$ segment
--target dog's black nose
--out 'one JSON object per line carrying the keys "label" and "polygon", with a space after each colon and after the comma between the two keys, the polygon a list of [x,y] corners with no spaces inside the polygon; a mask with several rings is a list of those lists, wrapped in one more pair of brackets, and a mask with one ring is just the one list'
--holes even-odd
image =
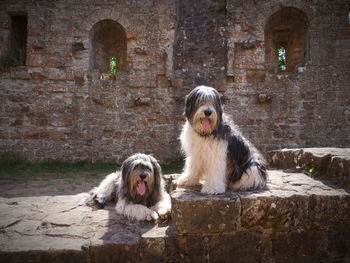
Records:
{"label": "dog's black nose", "polygon": [[142,172],[139,176],[143,181],[146,177],[147,176],[145,172]]}
{"label": "dog's black nose", "polygon": [[209,109],[206,109],[204,112],[206,116],[210,116],[212,113],[213,112]]}

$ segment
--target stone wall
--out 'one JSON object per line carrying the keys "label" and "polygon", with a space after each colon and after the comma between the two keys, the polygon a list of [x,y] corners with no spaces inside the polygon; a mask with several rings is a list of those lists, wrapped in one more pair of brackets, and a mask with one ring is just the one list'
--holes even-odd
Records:
{"label": "stone wall", "polygon": [[[285,147],[314,146],[335,146],[344,147],[350,144],[350,32],[348,13],[350,4],[342,1],[312,3],[298,0],[294,1],[257,1],[229,0],[223,1],[179,1],[179,19],[174,50],[174,70],[176,82],[185,93],[194,86],[200,84],[214,85],[221,92],[225,100],[225,110],[230,113],[245,135],[263,151]],[[271,70],[271,63],[265,59],[265,32],[268,22],[272,15],[286,7],[291,7],[304,14],[308,22],[306,51],[304,63],[298,65],[294,71],[278,73]],[[203,35],[210,35],[205,41],[199,41]],[[216,77],[211,77],[208,70]]]}
{"label": "stone wall", "polygon": [[[178,137],[183,119],[184,95],[196,85],[204,84],[216,87],[221,93],[225,102],[225,110],[232,115],[244,134],[263,151],[289,147],[328,146],[346,147],[350,145],[350,23],[348,15],[350,4],[345,1],[326,1],[314,3],[300,0],[268,1],[219,0],[173,1],[111,1],[107,0],[43,1],[1,1],[0,6],[0,55],[2,68],[0,82],[0,150],[15,152],[30,160],[60,159],[65,161],[86,160],[95,161],[100,160],[121,162],[127,156],[137,151],[152,153],[164,163],[177,159],[180,153]],[[294,8],[304,15],[307,22],[307,40],[303,63],[297,65],[293,72],[275,72],[270,60],[265,59],[265,28],[271,16],[286,7]],[[118,23],[125,32],[127,40],[126,61],[118,70],[115,79],[88,64],[92,54],[90,34],[94,25],[105,20],[112,20]],[[26,14],[28,21],[25,66],[4,67],[8,61],[8,41],[11,28],[9,15]]]}
{"label": "stone wall", "polygon": [[[350,79],[350,61],[349,57],[350,29],[348,14],[349,4],[343,1],[324,2],[316,4],[298,1],[231,1],[227,4],[229,40],[228,48],[228,73],[233,75],[233,83],[228,85],[225,94],[230,100],[225,109],[233,114],[235,121],[241,126],[244,133],[263,150],[277,149],[282,147],[311,146],[328,146],[332,145],[341,147],[348,146],[350,142],[350,121],[349,117],[350,97],[349,87]],[[268,71],[265,63],[264,40],[264,31],[269,18],[284,7],[295,7],[304,13],[309,24],[307,50],[305,57],[306,62],[298,66],[293,73],[282,74],[275,74]],[[252,43],[244,48],[243,43]]]}
{"label": "stone wall", "polygon": [[[13,151],[30,160],[60,159],[65,161],[88,160],[121,161],[128,156],[139,151],[153,154],[164,161],[174,160],[174,156],[178,156],[177,148],[177,130],[173,130],[176,117],[173,95],[168,79],[169,72],[168,53],[171,58],[174,29],[174,6],[172,2],[142,1],[126,2],[104,1],[22,1],[10,2],[1,2],[1,57],[6,56],[7,35],[11,26],[8,22],[8,15],[19,11],[26,12],[28,19],[27,58],[25,67],[13,67],[1,73],[0,108],[0,147],[2,151]],[[126,32],[127,42],[127,65],[113,78],[98,70],[89,70],[89,56],[90,51],[89,34],[93,25],[104,20],[117,21]]]}

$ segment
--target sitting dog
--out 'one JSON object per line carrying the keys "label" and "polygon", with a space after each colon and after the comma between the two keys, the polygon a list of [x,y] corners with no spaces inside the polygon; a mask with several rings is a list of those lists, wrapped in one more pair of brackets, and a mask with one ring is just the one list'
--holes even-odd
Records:
{"label": "sitting dog", "polygon": [[214,88],[203,86],[199,86],[192,90],[186,98],[185,114],[187,120],[183,127],[180,138],[182,147],[186,157],[184,171],[177,181],[177,185],[190,186],[199,185],[202,179],[202,193],[217,194],[225,192],[227,184],[232,190],[239,191],[259,189],[265,187],[266,183],[267,175],[263,159],[257,150],[244,138],[231,120],[223,112],[219,94]]}
{"label": "sitting dog", "polygon": [[162,175],[161,167],[155,158],[149,155],[138,153],[131,156],[124,161],[121,168],[121,172],[111,173],[101,182],[99,186],[91,190],[89,194],[82,197],[81,203],[85,204],[94,201],[101,209],[109,201],[115,198],[117,200],[116,209],[117,213],[125,215],[130,219],[134,219],[138,221],[149,220],[157,220],[159,217],[164,218],[170,213],[171,207],[171,202],[169,194],[165,190],[165,184]]}

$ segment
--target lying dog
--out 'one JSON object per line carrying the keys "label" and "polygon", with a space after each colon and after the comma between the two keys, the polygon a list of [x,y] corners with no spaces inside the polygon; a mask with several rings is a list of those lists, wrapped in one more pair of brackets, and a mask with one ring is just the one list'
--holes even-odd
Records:
{"label": "lying dog", "polygon": [[109,201],[115,198],[117,200],[116,207],[117,212],[126,216],[130,219],[135,219],[139,221],[148,220],[157,220],[159,217],[164,218],[170,213],[171,207],[171,202],[169,194],[165,190],[165,184],[162,178],[162,173],[160,165],[154,157],[144,154],[138,153],[131,156],[124,161],[121,168],[121,172],[111,173],[101,182],[99,186],[90,191],[90,193],[83,196],[80,202],[85,204],[94,201],[101,209]]}

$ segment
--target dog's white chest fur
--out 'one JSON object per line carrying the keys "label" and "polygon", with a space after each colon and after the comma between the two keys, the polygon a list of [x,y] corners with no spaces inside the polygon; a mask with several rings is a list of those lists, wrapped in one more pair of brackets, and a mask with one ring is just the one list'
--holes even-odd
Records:
{"label": "dog's white chest fur", "polygon": [[203,179],[203,183],[202,192],[207,193],[220,193],[225,191],[226,185],[226,168],[227,146],[227,141],[215,139],[211,136],[203,137],[197,134],[188,122],[186,122],[183,128],[180,138],[183,149],[186,155],[186,163],[184,172],[182,178],[182,183],[180,177],[180,184],[187,185],[191,185],[198,184],[201,179]]}
{"label": "dog's white chest fur", "polygon": [[185,125],[184,125],[182,133],[180,138],[184,152],[185,151],[186,155],[196,159],[197,162],[201,163],[201,166],[205,169],[212,166],[213,162],[217,159],[222,158],[226,161],[227,151],[227,141],[214,139],[212,136],[201,136],[197,134],[187,121]]}

